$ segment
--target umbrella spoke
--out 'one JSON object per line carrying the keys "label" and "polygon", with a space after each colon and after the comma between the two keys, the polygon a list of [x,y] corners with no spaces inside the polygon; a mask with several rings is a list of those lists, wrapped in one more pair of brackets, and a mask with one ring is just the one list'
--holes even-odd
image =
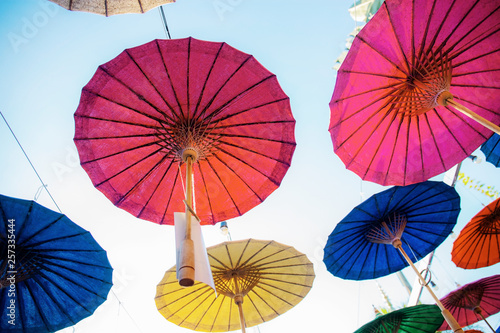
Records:
{"label": "umbrella spoke", "polygon": [[180,110],[180,114],[175,111],[175,107],[170,103],[166,101],[166,102],[170,109],[177,119],[181,119],[184,118],[183,109],[178,96],[178,93],[175,88],[173,84],[173,81],[170,74],[167,65],[168,61],[169,62],[165,57],[164,53],[163,53],[158,40],[155,40],[155,44],[157,49],[157,51],[161,58],[162,62],[162,69],[164,69],[165,73],[166,74],[168,78],[168,82],[174,94],[174,98],[178,108]]}

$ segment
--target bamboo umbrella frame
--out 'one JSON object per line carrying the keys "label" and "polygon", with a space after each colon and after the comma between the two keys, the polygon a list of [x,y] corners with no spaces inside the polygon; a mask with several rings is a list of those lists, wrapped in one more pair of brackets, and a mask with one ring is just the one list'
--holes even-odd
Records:
{"label": "bamboo umbrella frame", "polygon": [[500,134],[500,127],[488,120],[482,117],[460,103],[454,100],[454,96],[450,91],[452,76],[452,69],[451,62],[446,55],[441,53],[437,54],[429,51],[427,55],[422,57],[422,59],[415,59],[419,62],[413,68],[413,74],[406,83],[394,97],[392,102],[394,108],[408,115],[417,115],[425,112],[437,106],[451,106],[457,110],[495,133]]}
{"label": "bamboo umbrella frame", "polygon": [[434,293],[425,280],[403,248],[401,238],[406,225],[406,217],[403,215],[395,213],[393,223],[391,223],[392,228],[384,221],[381,222],[382,229],[373,228],[367,235],[367,239],[373,243],[390,244],[401,253],[409,265],[416,274],[420,282],[428,291],[441,311],[442,314],[448,324],[455,333],[462,333],[464,332],[458,322],[444,306]]}

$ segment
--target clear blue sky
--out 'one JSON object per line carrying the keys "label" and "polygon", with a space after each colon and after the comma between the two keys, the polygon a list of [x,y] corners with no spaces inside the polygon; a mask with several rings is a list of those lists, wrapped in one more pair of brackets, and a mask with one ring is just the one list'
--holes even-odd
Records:
{"label": "clear blue sky", "polygon": [[[343,281],[327,272],[322,262],[322,250],[335,224],[360,202],[384,188],[361,180],[348,170],[334,154],[328,131],[329,105],[337,74],[332,68],[355,24],[348,13],[350,1],[180,0],[164,6],[172,38],[192,37],[210,41],[223,42],[252,55],[274,74],[291,100],[292,111],[296,120],[296,149],[291,166],[280,187],[263,203],[241,217],[228,221],[232,239],[272,239],[291,246],[306,254],[314,264],[317,277],[309,295],[291,311],[248,332],[351,332],[375,317],[371,306],[385,306],[375,281]],[[121,15],[108,18],[86,13],[70,12],[42,0],[1,0],[0,5],[0,108],[63,213],[90,232],[107,252],[115,271],[113,293],[95,314],[74,327],[76,332],[190,332],[168,322],[157,312],[154,302],[155,288],[166,270],[175,264],[174,228],[139,220],[112,205],[92,184],[80,165],[73,141],[74,129],[73,115],[78,105],[81,90],[100,64],[107,62],[124,50],[165,36],[158,9],[142,14]],[[0,193],[14,197],[33,199],[41,184],[2,119],[0,119]],[[450,262],[451,238],[438,249],[432,268],[440,297],[455,288],[455,283],[464,284],[498,272],[498,265],[474,271],[459,270]],[[462,210],[456,232],[491,199],[458,183],[457,188],[462,198]],[[466,159],[461,169],[477,181],[500,189],[500,171],[487,163],[475,164]],[[395,274],[377,280],[396,308],[404,305],[408,298]],[[214,245],[227,240],[215,227],[203,227],[206,246]],[[37,201],[51,209],[57,209],[46,192],[42,192]],[[407,269],[403,271],[412,284],[415,275]],[[491,320],[495,328],[500,324],[499,315]],[[432,303],[424,290],[423,301]]]}

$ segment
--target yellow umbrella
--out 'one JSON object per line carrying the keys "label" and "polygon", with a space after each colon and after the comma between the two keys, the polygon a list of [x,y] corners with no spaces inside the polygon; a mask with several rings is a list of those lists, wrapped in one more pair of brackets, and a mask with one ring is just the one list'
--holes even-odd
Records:
{"label": "yellow umbrella", "polygon": [[190,288],[183,288],[177,283],[175,266],[168,270],[158,285],[155,299],[158,310],[165,318],[176,325],[197,331],[214,332],[223,332],[240,329],[245,333],[245,327],[251,327],[270,320],[282,314],[300,302],[308,293],[315,277],[313,265],[306,256],[289,246],[273,241],[248,239],[239,241],[226,242],[207,248],[208,255],[217,292],[217,297],[208,285],[197,282]]}

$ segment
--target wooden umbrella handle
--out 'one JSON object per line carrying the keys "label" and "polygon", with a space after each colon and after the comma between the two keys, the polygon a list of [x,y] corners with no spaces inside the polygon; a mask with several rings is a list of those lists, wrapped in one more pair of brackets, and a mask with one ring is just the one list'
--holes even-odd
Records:
{"label": "wooden umbrella handle", "polygon": [[193,174],[192,167],[195,156],[191,156],[189,150],[184,158],[186,165],[186,198],[185,202],[186,234],[181,246],[179,262],[178,281],[181,286],[188,287],[194,285],[195,277],[195,260],[194,243],[191,237],[191,214],[190,210],[193,202],[193,189],[192,176]]}
{"label": "wooden umbrella handle", "polygon": [[438,96],[437,100],[438,104],[444,106],[451,105],[457,110],[479,123],[485,127],[498,134],[500,134],[500,127],[497,125],[480,116],[471,110],[461,104],[457,102],[453,99],[453,95],[449,92],[445,91]]}
{"label": "wooden umbrella handle", "polygon": [[455,333],[465,333],[461,327],[456,320],[451,314],[444,306],[434,293],[413,263],[406,253],[402,247],[402,242],[399,240],[393,242],[393,246],[398,249],[408,263],[417,275],[423,285],[424,285],[431,295],[440,309],[443,316],[448,324]]}

